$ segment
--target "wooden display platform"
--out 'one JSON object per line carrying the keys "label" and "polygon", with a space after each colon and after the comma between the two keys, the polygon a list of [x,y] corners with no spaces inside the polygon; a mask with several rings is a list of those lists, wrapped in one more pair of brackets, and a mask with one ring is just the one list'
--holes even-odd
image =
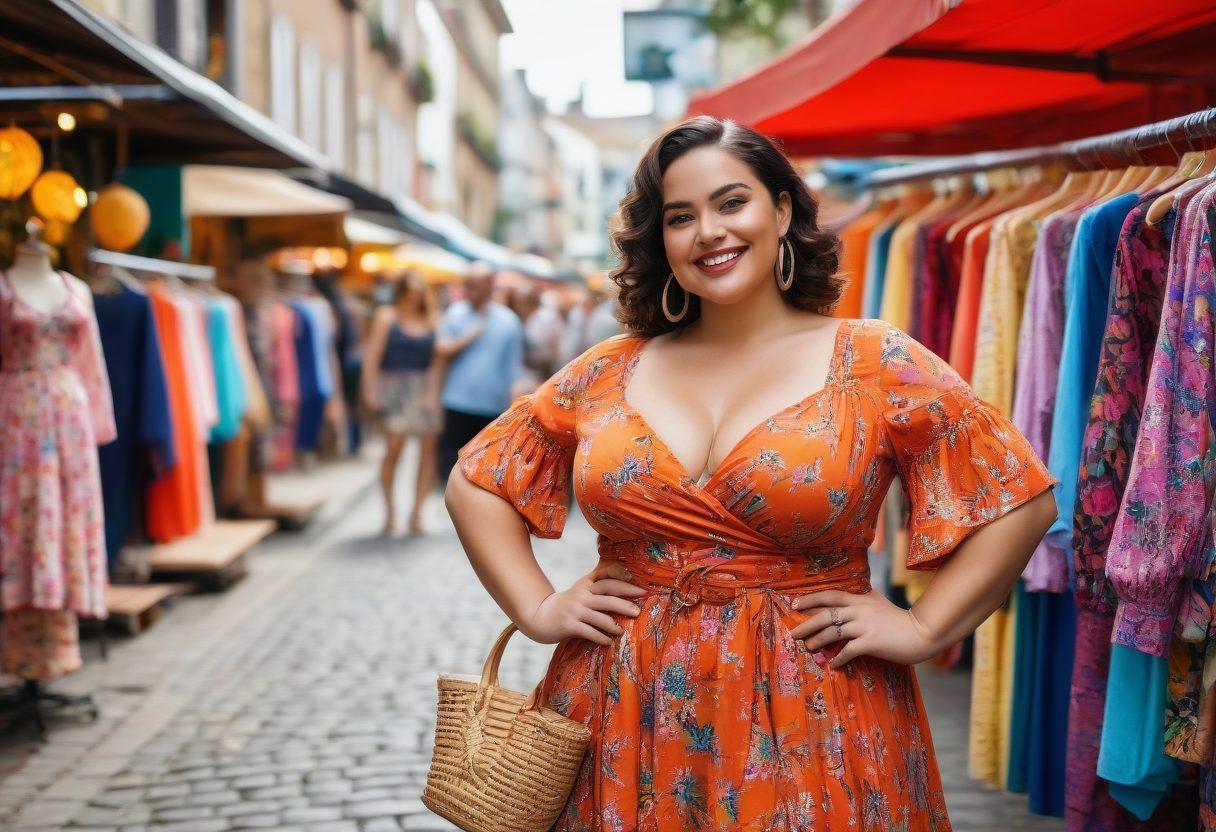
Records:
{"label": "wooden display platform", "polygon": [[187,592],[192,588],[189,584],[173,583],[158,583],[156,584],[130,584],[108,585],[106,592],[106,601],[110,622],[116,624],[130,635],[137,635],[157,620],[164,611],[164,602],[168,599]]}
{"label": "wooden display platform", "polygon": [[246,573],[245,554],[259,542],[275,530],[277,524],[272,520],[256,520],[222,520],[196,535],[169,543],[152,546],[149,558],[151,570],[158,580],[173,579],[204,583],[217,587],[228,586]]}

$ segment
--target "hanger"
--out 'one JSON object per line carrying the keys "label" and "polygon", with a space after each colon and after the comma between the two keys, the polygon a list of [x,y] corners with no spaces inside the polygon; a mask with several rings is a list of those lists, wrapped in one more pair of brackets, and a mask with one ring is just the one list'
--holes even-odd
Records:
{"label": "hanger", "polygon": [[95,294],[104,295],[118,294],[123,287],[140,294],[146,294],[146,290],[132,273],[124,268],[107,264],[100,264],[94,274],[91,286]]}
{"label": "hanger", "polygon": [[[1179,156],[1179,164],[1175,175],[1161,186],[1169,189],[1154,200],[1145,213],[1145,222],[1150,226],[1155,226],[1164,220],[1174,205],[1178,189],[1188,182],[1209,174],[1216,165],[1216,152],[1210,151],[1204,152],[1196,151],[1191,140],[1189,119],[1184,121],[1181,130],[1187,145],[1187,152]],[[1171,136],[1167,133],[1166,140],[1170,148],[1178,155],[1178,151],[1174,146]]]}

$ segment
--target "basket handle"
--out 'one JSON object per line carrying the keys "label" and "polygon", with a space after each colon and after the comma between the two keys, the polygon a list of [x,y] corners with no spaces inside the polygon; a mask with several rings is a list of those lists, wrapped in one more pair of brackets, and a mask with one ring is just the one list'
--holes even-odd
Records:
{"label": "basket handle", "polygon": [[501,632],[494,643],[484,664],[479,687],[485,689],[498,684],[498,674],[500,662],[508,640],[512,634],[517,631],[517,627],[512,621]]}
{"label": "basket handle", "polygon": [[[484,664],[477,697],[473,706],[476,711],[482,696],[493,686],[497,686],[499,665],[509,639],[518,629],[514,622],[510,622],[503,630],[497,638],[490,651]],[[520,711],[531,710],[543,701],[542,695],[545,682],[548,676],[547,672],[538,682]]]}

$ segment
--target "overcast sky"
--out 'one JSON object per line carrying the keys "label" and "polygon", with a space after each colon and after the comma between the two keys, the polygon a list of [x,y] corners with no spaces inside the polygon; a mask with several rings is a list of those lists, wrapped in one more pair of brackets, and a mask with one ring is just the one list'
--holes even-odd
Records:
{"label": "overcast sky", "polygon": [[529,89],[545,99],[551,113],[561,113],[578,95],[581,84],[585,84],[585,108],[592,117],[628,116],[650,113],[653,106],[650,85],[643,82],[627,82],[623,80],[622,13],[624,8],[634,9],[654,7],[654,2],[645,0],[501,0],[515,32],[505,37],[501,45],[504,66],[525,68]]}

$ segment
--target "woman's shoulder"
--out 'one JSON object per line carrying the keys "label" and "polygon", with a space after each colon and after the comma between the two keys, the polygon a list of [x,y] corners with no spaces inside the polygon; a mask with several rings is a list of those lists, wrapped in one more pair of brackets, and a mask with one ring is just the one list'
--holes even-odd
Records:
{"label": "woman's shoulder", "polygon": [[586,367],[600,362],[616,360],[628,354],[631,349],[642,337],[626,332],[612,335],[590,346],[570,363]]}
{"label": "woman's shoulder", "polygon": [[577,398],[587,394],[590,390],[612,382],[613,378],[619,378],[619,373],[628,357],[630,346],[636,342],[636,337],[626,334],[616,334],[590,346],[559,369],[550,380],[555,387],[571,398]]}
{"label": "woman's shoulder", "polygon": [[852,353],[854,376],[868,379],[883,391],[884,396],[890,401],[905,406],[930,400],[949,390],[966,389],[966,383],[950,364],[906,331],[880,319],[851,319],[852,333],[849,343]]}

